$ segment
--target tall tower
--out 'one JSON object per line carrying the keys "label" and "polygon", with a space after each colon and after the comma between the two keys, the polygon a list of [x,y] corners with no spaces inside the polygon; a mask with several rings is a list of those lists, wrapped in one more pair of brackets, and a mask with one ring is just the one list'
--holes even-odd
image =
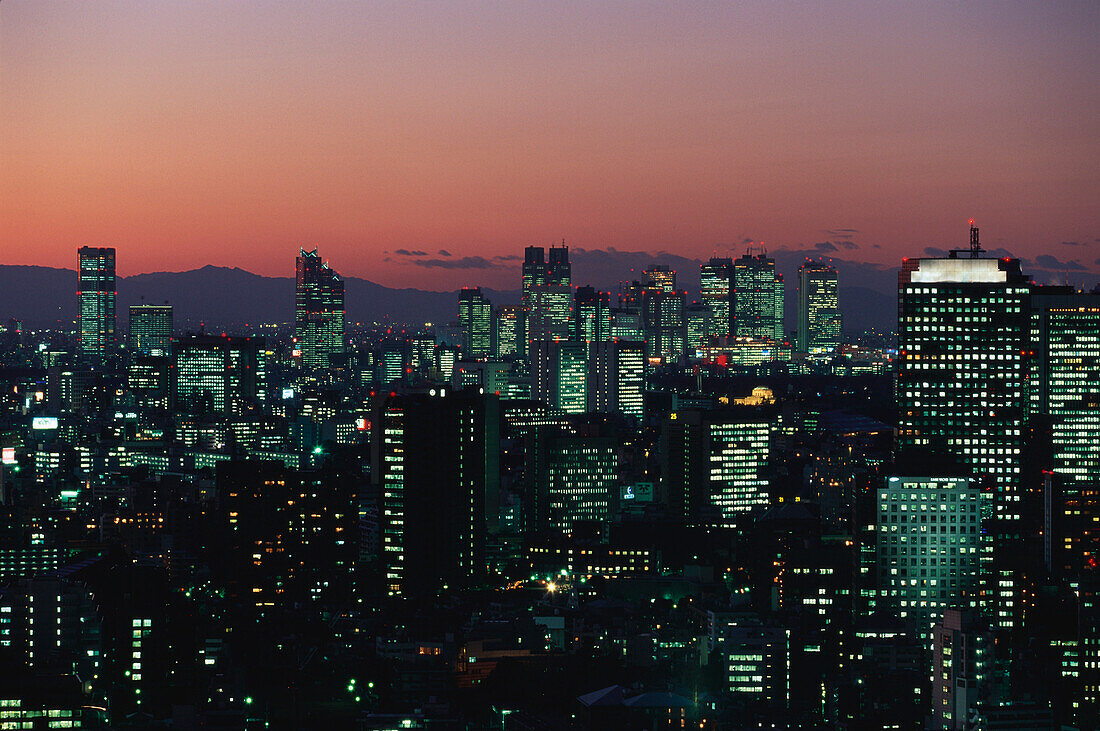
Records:
{"label": "tall tower", "polygon": [[1026,414],[1025,357],[1029,340],[1028,279],[1022,274],[1019,260],[977,258],[978,249],[972,244],[969,257],[959,257],[956,250],[947,258],[904,259],[899,275],[898,364],[897,388],[899,451],[926,450],[952,455],[968,466],[984,488],[983,519],[987,519],[993,542],[992,572],[987,572],[998,626],[1010,630],[1021,603],[1014,598],[1013,566],[1022,551],[1018,545],[1022,513],[1021,467]]}
{"label": "tall tower", "polygon": [[459,321],[462,331],[462,344],[466,357],[478,357],[490,355],[492,350],[492,303],[483,295],[479,287],[461,289],[459,296]]}
{"label": "tall tower", "polygon": [[526,247],[525,260],[522,269],[522,303],[527,314],[529,340],[563,340],[569,337],[570,309],[572,303],[571,282],[571,267],[568,256],[568,246],[550,247],[548,260],[545,248],[536,246]]}
{"label": "tall tower", "polygon": [[710,308],[710,317],[705,335],[712,337],[725,337],[731,333],[732,315],[731,309],[733,270],[733,260],[729,258],[711,258],[708,262],[700,265],[701,301]]}
{"label": "tall tower", "polygon": [[605,341],[611,339],[610,296],[609,292],[600,292],[589,286],[577,288],[574,299],[574,339],[583,341],[594,342]]}
{"label": "tall tower", "polygon": [[345,323],[344,282],[338,274],[323,262],[314,248],[311,252],[301,249],[296,262],[296,297],[295,334],[296,350],[300,351],[303,366],[308,369],[327,368],[330,364],[330,356],[345,352]]}
{"label": "tall tower", "polygon": [[129,309],[129,325],[130,341],[129,346],[134,353],[150,356],[164,356],[170,353],[173,330],[173,308],[169,305],[131,305]]}
{"label": "tall tower", "polygon": [[114,248],[86,247],[78,249],[79,353],[89,360],[101,360],[116,346],[116,252]]}
{"label": "tall tower", "polygon": [[802,353],[824,353],[832,350],[840,344],[842,321],[838,300],[838,274],[833,266],[825,263],[809,262],[799,267],[798,300],[798,328],[796,350]]}
{"label": "tall tower", "polygon": [[776,274],[775,260],[762,253],[755,255],[749,252],[733,262],[731,303],[732,319],[732,331],[735,336],[781,341],[783,337],[782,277]]}
{"label": "tall tower", "polygon": [[484,575],[486,534],[495,531],[499,510],[499,403],[495,396],[482,394],[471,388],[457,393],[443,386],[426,393],[393,394],[380,403],[372,452],[372,476],[381,494],[380,528],[386,593],[390,596],[429,596],[446,589],[459,589],[476,584]]}

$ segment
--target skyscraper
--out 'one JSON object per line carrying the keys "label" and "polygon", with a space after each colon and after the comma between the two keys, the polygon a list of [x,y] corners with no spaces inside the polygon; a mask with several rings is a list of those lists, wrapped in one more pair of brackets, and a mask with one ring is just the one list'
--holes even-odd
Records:
{"label": "skyscraper", "polygon": [[982,545],[981,494],[977,482],[968,477],[927,477],[893,476],[879,490],[876,540],[879,587],[883,606],[889,607],[902,618],[915,621],[917,631],[923,637],[929,637],[934,624],[942,619],[945,610],[952,607],[977,605]]}
{"label": "skyscraper", "polygon": [[571,280],[571,267],[568,256],[568,246],[550,247],[548,261],[544,247],[528,246],[525,251],[525,259],[522,269],[522,303],[527,314],[528,340],[560,340],[569,338],[570,308],[572,303]]}
{"label": "skyscraper", "polygon": [[173,329],[173,311],[171,305],[130,305],[129,316],[130,347],[133,352],[142,355],[161,356],[170,354]]}
{"label": "skyscraper", "polygon": [[711,258],[708,262],[700,265],[701,301],[711,309],[706,335],[710,337],[725,337],[731,333],[732,314],[731,309],[733,278],[733,261],[729,258]]}
{"label": "skyscraper", "polygon": [[818,354],[830,352],[840,344],[842,323],[838,300],[838,277],[836,269],[830,264],[809,262],[799,267],[798,302],[798,325],[796,351],[803,353]]}
{"label": "skyscraper", "polygon": [[639,419],[644,415],[645,344],[641,341],[616,340],[590,343],[589,366],[589,411],[616,413]]}
{"label": "skyscraper", "polygon": [[572,533],[576,521],[606,521],[610,516],[611,495],[618,483],[618,455],[615,440],[608,437],[570,436],[558,433],[553,427],[536,428],[527,438],[528,451],[531,456],[531,465],[527,473],[528,527],[529,532],[547,531],[564,535]]}
{"label": "skyscraper", "polygon": [[587,357],[589,344],[576,341],[560,341],[536,340],[531,343],[530,355],[532,379],[532,397],[542,401],[552,408],[568,413],[583,413],[588,411],[588,395],[589,391]]}
{"label": "skyscraper", "polygon": [[263,339],[207,336],[182,337],[175,345],[173,393],[176,410],[186,413],[242,415],[265,400],[267,383],[267,353]]}
{"label": "skyscraper", "polygon": [[460,291],[458,309],[459,322],[462,329],[462,344],[466,357],[475,358],[490,355],[492,350],[492,311],[491,302],[483,296],[479,287],[464,288]]}
{"label": "skyscraper", "polygon": [[661,285],[645,288],[642,294],[642,318],[648,357],[659,358],[668,363],[676,363],[684,356],[686,339],[685,304],[685,295],[683,291],[666,290]]}
{"label": "skyscraper", "polygon": [[660,454],[662,479],[672,511],[692,524],[733,528],[756,507],[767,505],[769,497],[769,482],[767,470],[770,463],[771,435],[774,429],[774,417],[768,411],[744,408],[717,410],[691,408],[673,412],[662,426]]}
{"label": "skyscraper", "polygon": [[345,352],[345,325],[344,282],[336,272],[323,262],[315,249],[308,252],[301,248],[296,264],[295,349],[300,352],[303,367],[310,369],[327,368],[330,364],[330,356]]}
{"label": "skyscraper", "polygon": [[82,356],[91,360],[101,360],[116,346],[116,252],[114,248],[85,247],[78,249],[78,289],[79,311],[78,315],[79,351]]}
{"label": "skyscraper", "polygon": [[494,341],[494,353],[497,358],[523,358],[527,356],[526,313],[522,305],[508,305],[495,308]]}
{"label": "skyscraper", "polygon": [[898,366],[897,387],[899,451],[931,450],[954,456],[970,467],[975,477],[989,485],[983,518],[994,519],[988,526],[994,539],[993,554],[997,575],[988,574],[998,627],[1010,629],[1021,604],[1012,597],[1016,583],[1011,566],[1022,556],[1018,542],[1022,512],[1021,466],[1026,410],[1024,383],[1029,324],[1028,283],[1018,260],[978,258],[977,229],[972,229],[971,256],[904,260],[899,277]]}
{"label": "skyscraper", "polygon": [[372,473],[381,495],[380,523],[386,594],[393,596],[415,596],[471,586],[485,574],[485,535],[495,530],[499,507],[499,403],[495,397],[472,390],[455,392],[444,386],[422,393],[392,395],[381,402],[375,422],[380,424],[372,451]]}
{"label": "skyscraper", "polygon": [[1052,480],[1059,489],[1059,500],[1052,508],[1061,527],[1057,540],[1058,566],[1073,577],[1089,571],[1100,562],[1100,455],[1096,449],[1100,436],[1100,293],[1077,293],[1061,287],[1034,287],[1030,299],[1033,344],[1032,371],[1028,380],[1030,387],[1030,413],[1049,428],[1049,462],[1044,466],[1053,473]]}
{"label": "skyscraper", "polygon": [[665,265],[654,264],[644,271],[646,288],[654,288],[670,293],[676,291],[676,271]]}
{"label": "skyscraper", "polygon": [[747,253],[732,263],[732,293],[731,297],[732,331],[738,337],[775,340],[780,343],[783,339],[783,278],[775,272],[775,260],[762,253],[755,255]]}
{"label": "skyscraper", "polygon": [[574,299],[574,339],[582,341],[593,342],[605,341],[611,338],[610,299],[610,294],[606,292],[600,292],[589,286],[577,288]]}

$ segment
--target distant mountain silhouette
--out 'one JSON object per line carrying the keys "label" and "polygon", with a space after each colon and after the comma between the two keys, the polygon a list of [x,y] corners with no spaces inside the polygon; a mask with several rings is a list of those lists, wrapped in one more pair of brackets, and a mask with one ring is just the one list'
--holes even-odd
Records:
{"label": "distant mountain silhouette", "polygon": [[[126,332],[129,304],[173,304],[177,328],[197,328],[203,322],[210,328],[233,328],[263,322],[289,322],[293,319],[294,283],[292,278],[263,277],[240,269],[209,265],[192,271],[150,273],[117,279],[119,330]],[[77,277],[74,270],[34,266],[0,265],[0,319],[20,318],[30,327],[71,326],[75,320]],[[457,292],[438,292],[386,287],[364,279],[345,277],[348,322],[394,322],[403,323],[448,322],[457,318]],[[868,265],[837,261],[841,277],[840,298],[846,329],[861,330],[871,327],[892,330],[896,323],[896,270],[886,270]],[[586,278],[583,266],[573,265],[577,285],[589,283],[614,292],[618,281],[602,281],[613,275],[609,268],[598,267]],[[795,276],[787,275],[787,330],[795,328],[796,287]],[[684,259],[682,286],[688,287],[690,297],[698,297],[698,268]],[[519,303],[518,290],[500,291],[482,288],[494,305]],[[659,255],[646,264],[663,260]],[[630,276],[629,267],[620,277]],[[779,261],[781,272],[787,268]]]}
{"label": "distant mountain silhouette", "polygon": [[[200,269],[182,272],[158,272],[119,278],[117,308],[120,329],[124,331],[128,320],[128,307],[133,304],[172,304],[177,328],[197,328],[202,322],[212,328],[233,327],[264,322],[291,322],[294,309],[294,279],[263,277],[241,269],[208,265]],[[32,266],[0,265],[0,319],[22,318],[28,327],[54,327],[73,324],[77,314],[76,294],[77,276],[74,270]],[[457,317],[457,292],[438,292],[390,288],[362,279],[349,277],[345,279],[347,317],[349,322],[447,322]],[[482,289],[495,304],[518,303],[519,293]]]}

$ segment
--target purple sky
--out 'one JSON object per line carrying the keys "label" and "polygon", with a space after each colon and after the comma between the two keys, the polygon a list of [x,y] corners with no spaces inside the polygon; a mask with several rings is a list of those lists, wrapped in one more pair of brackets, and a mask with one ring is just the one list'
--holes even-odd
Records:
{"label": "purple sky", "polygon": [[837,256],[889,264],[930,247],[965,246],[968,218],[977,218],[987,245],[1100,272],[1100,2],[380,3],[0,2],[0,263],[74,267],[78,245],[117,246],[120,274],[193,268],[210,263],[289,277],[298,245],[317,246],[338,271],[392,285],[445,289],[465,284],[515,287],[515,255],[526,245],[561,241],[590,250],[668,251],[690,258],[741,250],[745,239],[763,240],[770,249],[812,249],[823,242],[847,242]]}

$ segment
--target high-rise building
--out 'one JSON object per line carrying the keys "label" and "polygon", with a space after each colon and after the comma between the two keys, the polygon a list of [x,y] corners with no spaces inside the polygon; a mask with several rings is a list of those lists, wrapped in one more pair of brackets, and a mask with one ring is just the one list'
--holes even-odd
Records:
{"label": "high-rise building", "polygon": [[546,531],[569,536],[578,521],[607,521],[610,516],[611,497],[618,484],[618,454],[615,440],[607,437],[566,436],[551,428],[539,428],[528,434],[527,441],[530,467],[527,473],[528,482],[527,531],[533,533]]}
{"label": "high-rise building", "polygon": [[686,354],[693,358],[706,342],[708,329],[712,318],[709,306],[698,302],[694,302],[685,306],[684,313],[686,340]]}
{"label": "high-rise building", "polygon": [[295,350],[300,353],[303,367],[310,369],[326,368],[330,366],[330,356],[343,353],[345,349],[345,318],[344,283],[340,276],[323,261],[315,248],[308,252],[302,248],[296,262]]}
{"label": "high-rise building", "polygon": [[776,423],[771,411],[748,408],[716,410],[689,408],[672,412],[662,425],[660,453],[662,481],[671,511],[691,524],[735,528],[756,508],[767,505],[770,491],[769,474],[772,435]]}
{"label": "high-rise building", "polygon": [[543,247],[533,246],[525,248],[525,259],[522,269],[522,304],[527,314],[528,340],[561,340],[569,338],[570,312],[572,302],[571,279],[571,267],[568,256],[568,247],[564,246],[550,247],[548,260],[547,252]]}
{"label": "high-rise building", "polygon": [[130,349],[135,353],[148,356],[164,356],[170,354],[173,329],[173,311],[170,305],[142,305],[130,305],[129,312]]}
{"label": "high-rise building", "polygon": [[495,311],[494,342],[495,342],[494,353],[497,358],[525,358],[527,354],[526,313],[522,305],[498,306]]}
{"label": "high-rise building", "polygon": [[574,298],[574,339],[581,341],[594,342],[605,341],[611,339],[610,298],[610,294],[606,292],[600,292],[589,286],[577,288]]}
{"label": "high-rise building", "polygon": [[1089,571],[1100,562],[1100,455],[1095,448],[1100,439],[1100,293],[1079,293],[1056,287],[1034,287],[1030,299],[1032,322],[1032,372],[1027,382],[1030,387],[1030,413],[1047,424],[1050,441],[1046,466],[1053,474],[1049,480],[1058,488],[1058,501],[1050,507],[1057,515],[1053,516],[1060,528],[1050,539],[1058,541],[1056,565],[1072,577]]}
{"label": "high-rise building", "polygon": [[899,451],[928,450],[954,456],[973,471],[973,476],[987,485],[984,518],[990,519],[989,528],[993,541],[993,567],[983,572],[998,628],[1010,630],[1023,607],[1015,593],[1019,583],[1013,568],[1022,559],[1023,549],[1019,544],[1022,509],[1021,469],[1026,414],[1025,357],[1029,344],[1029,284],[1016,259],[980,259],[976,228],[972,230],[970,257],[906,259],[899,274],[898,374],[896,383]]}
{"label": "high-rise building", "polygon": [[113,350],[116,345],[116,252],[114,248],[85,247],[78,249],[78,294],[79,308],[78,315],[79,349],[81,356],[93,360],[100,360]]}
{"label": "high-rise building", "polygon": [[796,349],[800,353],[821,354],[830,352],[839,346],[841,339],[842,321],[838,300],[838,274],[832,264],[809,262],[799,267],[798,300],[798,325]]}
{"label": "high-rise building", "polygon": [[174,349],[173,394],[176,410],[186,413],[240,415],[263,403],[266,399],[268,357],[264,339],[208,336],[183,337],[176,343]]}
{"label": "high-rise building", "polygon": [[475,358],[490,355],[492,350],[492,309],[491,302],[483,296],[479,287],[461,289],[459,296],[459,322],[462,329],[462,346],[466,357]]}
{"label": "high-rise building", "polygon": [[654,264],[644,271],[645,287],[659,289],[663,291],[671,293],[676,291],[676,276],[677,272],[666,265]]}
{"label": "high-rise building", "polygon": [[702,302],[711,309],[706,333],[707,337],[725,337],[734,332],[731,326],[732,320],[731,308],[733,280],[733,260],[729,258],[711,258],[708,262],[700,265],[700,285]]}
{"label": "high-rise building", "polygon": [[977,606],[983,548],[982,543],[981,492],[976,481],[967,476],[946,477],[892,476],[878,492],[876,543],[880,606],[887,607],[903,619],[914,621],[919,636],[927,638],[948,607]]}
{"label": "high-rise building", "polygon": [[976,612],[951,608],[944,610],[942,619],[932,630],[933,644],[932,700],[933,724],[931,728],[957,730],[972,728],[971,720],[978,705],[988,699],[986,691],[992,683],[993,663],[993,637]]}
{"label": "high-rise building", "polygon": [[591,412],[616,413],[641,420],[644,414],[645,343],[638,341],[612,340],[590,344],[589,365],[589,399]]}
{"label": "high-rise building", "polygon": [[775,260],[762,253],[755,255],[747,253],[732,262],[732,291],[730,308],[732,313],[732,331],[735,336],[758,339],[767,339],[779,342],[783,341],[783,277],[776,273]]}
{"label": "high-rise building", "polygon": [[681,291],[670,291],[660,286],[646,288],[642,295],[642,318],[648,357],[661,358],[664,362],[673,363],[678,362],[684,356],[686,347],[685,294]]}
{"label": "high-rise building", "polygon": [[588,409],[588,395],[589,391],[587,358],[589,345],[585,342],[537,340],[531,342],[530,356],[532,379],[532,397],[545,403],[552,408],[567,413],[585,413]]}
{"label": "high-rise building", "polygon": [[496,530],[499,502],[499,401],[472,388],[458,393],[444,386],[426,392],[390,395],[380,403],[372,455],[372,474],[380,493],[380,526],[385,589],[388,596],[421,596],[477,584],[485,572],[486,535]]}

